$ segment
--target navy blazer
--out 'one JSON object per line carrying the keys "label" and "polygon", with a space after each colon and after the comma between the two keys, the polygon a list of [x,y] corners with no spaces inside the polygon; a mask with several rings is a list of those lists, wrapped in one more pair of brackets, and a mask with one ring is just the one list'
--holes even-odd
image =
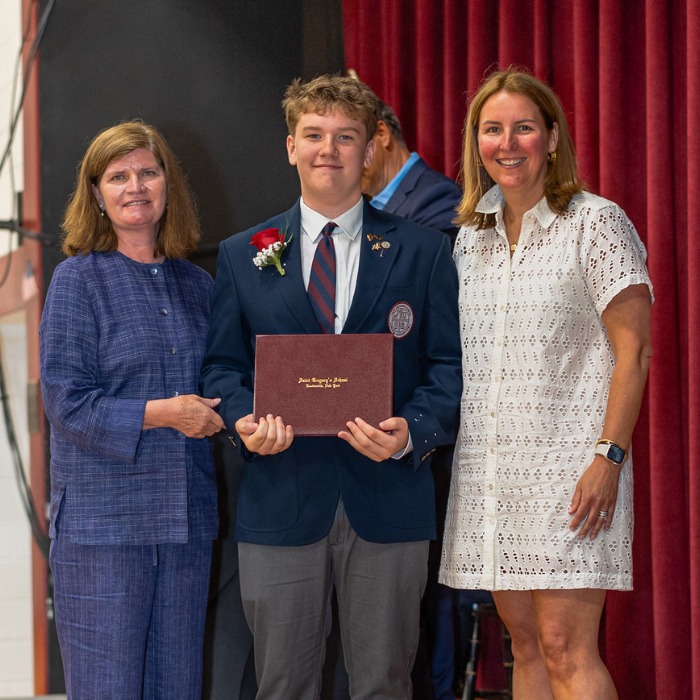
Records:
{"label": "navy blazer", "polygon": [[[435,536],[434,494],[428,457],[437,446],[454,442],[461,389],[461,368],[457,302],[457,277],[447,236],[378,210],[365,203],[359,269],[356,288],[343,333],[379,333],[388,331],[388,315],[398,301],[411,306],[414,324],[407,336],[394,340],[394,414],[408,420],[414,451],[401,460],[391,459],[378,463],[366,458],[338,437],[296,437],[290,448],[276,455],[252,455],[242,448],[246,462],[239,490],[236,536],[240,541],[279,545],[302,545],[316,542],[330,532],[340,495],[353,528],[364,539],[376,542],[397,542],[429,539]],[[252,412],[255,336],[262,334],[321,333],[303,283],[300,247],[300,210],[298,202],[291,210],[223,241],[220,246],[206,355],[202,375],[203,395],[223,398],[219,409],[231,434],[236,420]],[[260,270],[251,262],[256,250],[249,242],[253,233],[272,226],[293,236],[284,256],[285,277],[272,266]],[[372,248],[371,233],[391,244],[382,254]]]}
{"label": "navy blazer", "polygon": [[452,222],[456,214],[456,208],[462,196],[462,192],[456,183],[445,175],[434,170],[421,158],[410,168],[383,210],[393,213],[420,224],[443,231],[449,235],[453,244],[456,237],[457,228]]}

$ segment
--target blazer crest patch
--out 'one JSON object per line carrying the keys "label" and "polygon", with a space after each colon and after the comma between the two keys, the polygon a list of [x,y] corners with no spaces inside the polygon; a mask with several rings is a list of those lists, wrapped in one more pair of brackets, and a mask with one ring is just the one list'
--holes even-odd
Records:
{"label": "blazer crest patch", "polygon": [[412,329],[414,322],[414,311],[409,303],[401,301],[393,305],[388,315],[387,323],[389,330],[395,338],[400,339],[406,337]]}

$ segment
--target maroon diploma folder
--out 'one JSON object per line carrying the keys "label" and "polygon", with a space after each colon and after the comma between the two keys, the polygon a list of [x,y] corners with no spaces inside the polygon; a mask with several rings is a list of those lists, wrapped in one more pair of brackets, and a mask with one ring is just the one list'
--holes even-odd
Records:
{"label": "maroon diploma folder", "polygon": [[380,334],[268,335],[256,336],[254,392],[254,419],[270,414],[281,416],[285,423],[293,427],[295,436],[312,436],[335,435],[341,430],[345,430],[347,421],[360,417],[374,426],[393,415],[393,334]]}

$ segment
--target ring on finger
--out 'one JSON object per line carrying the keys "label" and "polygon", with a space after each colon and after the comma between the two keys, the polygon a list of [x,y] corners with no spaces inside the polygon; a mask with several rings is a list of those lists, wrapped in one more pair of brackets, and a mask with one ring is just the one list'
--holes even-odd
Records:
{"label": "ring on finger", "polygon": [[603,519],[607,521],[609,513],[609,511],[605,510],[600,510],[598,513],[598,517]]}

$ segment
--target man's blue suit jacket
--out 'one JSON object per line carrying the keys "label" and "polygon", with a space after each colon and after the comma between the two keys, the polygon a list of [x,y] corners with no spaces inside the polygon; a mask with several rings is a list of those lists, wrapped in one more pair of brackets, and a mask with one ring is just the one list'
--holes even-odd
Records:
{"label": "man's blue suit jacket", "polygon": [[383,210],[389,212],[431,228],[435,228],[448,234],[454,244],[457,228],[452,222],[456,214],[456,208],[462,196],[462,192],[456,183],[445,175],[432,169],[421,157],[408,171],[387,203]]}
{"label": "man's blue suit jacket", "polygon": [[[365,540],[383,543],[422,540],[435,537],[434,494],[428,456],[439,445],[454,443],[461,390],[461,369],[457,301],[457,279],[447,236],[375,209],[365,202],[359,269],[356,290],[343,333],[387,333],[390,310],[399,301],[410,305],[415,321],[407,336],[394,340],[394,414],[407,419],[413,442],[413,452],[399,460],[390,459],[380,463],[367,459],[338,437],[297,437],[289,449],[275,455],[251,455],[241,446],[246,463],[240,486],[235,537],[240,541],[276,545],[302,545],[316,542],[330,532],[340,495],[353,528]],[[207,351],[202,374],[203,395],[223,398],[219,409],[230,434],[237,419],[252,412],[256,334],[312,334],[321,332],[303,283],[300,250],[300,209],[298,203],[289,211],[220,243]],[[272,265],[260,270],[251,262],[256,249],[249,244],[253,233],[273,226],[293,237],[283,257],[286,273],[282,277]],[[379,236],[390,245],[382,253],[371,248],[378,239],[368,240],[368,235]]]}

